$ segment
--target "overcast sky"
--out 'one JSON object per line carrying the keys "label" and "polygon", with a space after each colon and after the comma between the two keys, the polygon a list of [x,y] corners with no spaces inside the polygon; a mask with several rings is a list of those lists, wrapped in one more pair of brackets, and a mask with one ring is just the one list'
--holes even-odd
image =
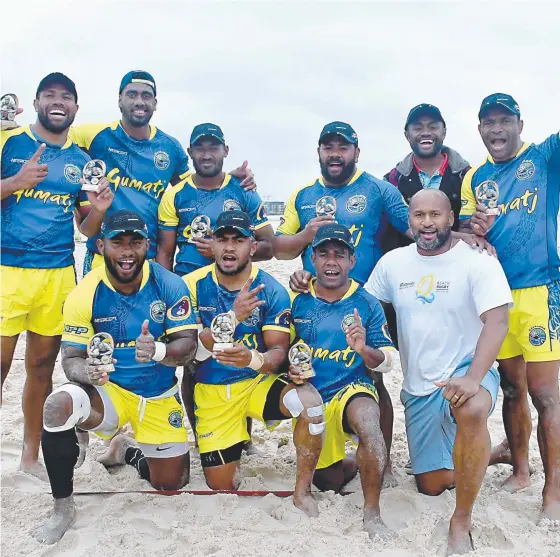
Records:
{"label": "overcast sky", "polygon": [[425,101],[439,106],[448,125],[447,143],[474,164],[486,155],[477,130],[477,114],[481,99],[491,92],[508,92],[519,102],[525,124],[524,139],[538,142],[560,128],[559,2],[439,2],[245,2],[142,0],[127,1],[17,0],[4,15],[0,36],[2,92],[16,92],[25,111],[18,119],[22,125],[34,121],[32,102],[38,81],[50,71],[63,71],[76,82],[80,107],[76,122],[111,121],[120,117],[117,105],[119,80],[130,69],[145,69],[154,75],[158,88],[158,109],[152,122],[187,146],[192,126],[208,120],[222,126],[231,151],[225,168],[229,170],[247,158],[256,175],[261,195],[285,200],[292,191],[319,175],[316,151],[318,135],[323,125],[332,120],[346,120],[357,130],[362,151],[359,167],[381,177],[410,151],[402,130],[409,108]]}

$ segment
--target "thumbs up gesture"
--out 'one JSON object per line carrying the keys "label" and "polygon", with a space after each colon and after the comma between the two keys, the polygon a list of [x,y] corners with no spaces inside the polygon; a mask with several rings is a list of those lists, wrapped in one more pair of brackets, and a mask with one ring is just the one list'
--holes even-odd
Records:
{"label": "thumbs up gesture", "polygon": [[141,333],[136,340],[136,350],[135,357],[137,362],[142,363],[150,362],[155,354],[156,348],[154,336],[149,331],[149,321],[145,320],[142,325]]}
{"label": "thumbs up gesture", "polygon": [[43,142],[38,149],[22,167],[16,176],[19,189],[31,189],[44,180],[48,174],[48,168],[47,164],[40,164],[39,160],[46,148],[46,146]]}

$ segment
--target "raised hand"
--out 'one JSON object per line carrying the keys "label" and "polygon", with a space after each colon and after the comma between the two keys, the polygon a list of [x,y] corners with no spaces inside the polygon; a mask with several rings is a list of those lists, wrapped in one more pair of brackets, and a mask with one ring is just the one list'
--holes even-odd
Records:
{"label": "raised hand", "polygon": [[254,278],[250,276],[235,299],[233,306],[233,310],[238,321],[241,322],[248,318],[254,309],[264,304],[265,300],[259,300],[257,294],[264,289],[264,284],[261,284],[252,290],[249,290]]}
{"label": "raised hand", "polygon": [[231,171],[230,174],[235,177],[242,180],[240,185],[247,191],[251,191],[256,190],[257,186],[255,180],[254,174],[248,166],[248,162],[246,159],[241,166]]}
{"label": "raised hand", "polygon": [[348,328],[346,332],[346,339],[350,347],[356,352],[361,355],[364,352],[366,344],[366,331],[362,324],[361,319],[356,308],[354,308],[354,322]]}
{"label": "raised hand", "polygon": [[47,164],[40,164],[39,160],[46,148],[46,144],[42,143],[33,155],[22,167],[16,176],[19,189],[31,189],[44,180],[48,174],[48,168]]}
{"label": "raised hand", "polygon": [[155,340],[153,336],[149,331],[149,321],[145,320],[142,325],[141,333],[136,340],[136,350],[135,357],[137,362],[142,363],[150,362],[152,360],[156,350]]}
{"label": "raised hand", "polygon": [[[110,187],[110,183],[106,177],[103,177],[98,184],[98,192],[86,191],[87,197],[91,207],[95,209],[100,213],[105,213],[112,203],[114,195]],[[84,181],[82,177],[82,183]]]}
{"label": "raised hand", "polygon": [[304,270],[296,270],[290,277],[289,285],[291,290],[295,292],[308,293],[309,291],[309,283],[313,275],[309,272]]}

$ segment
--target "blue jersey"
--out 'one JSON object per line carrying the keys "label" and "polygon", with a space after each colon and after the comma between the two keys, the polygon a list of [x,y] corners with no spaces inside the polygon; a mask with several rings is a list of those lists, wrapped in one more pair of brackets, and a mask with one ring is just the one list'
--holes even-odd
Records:
{"label": "blue jersey", "polygon": [[[263,333],[268,330],[290,333],[291,316],[289,295],[285,288],[272,276],[253,265],[250,277],[254,277],[251,289],[262,283],[266,287],[258,293],[257,297],[266,303],[254,309],[251,315],[236,327],[234,341],[245,345],[250,349],[255,349],[263,353],[268,350],[264,341]],[[218,314],[230,311],[239,291],[230,291],[218,283],[214,263],[183,277],[189,288],[190,295],[199,321],[204,328],[210,327],[212,319]],[[223,365],[212,358],[208,358],[198,367],[195,377],[197,382],[209,384],[230,384],[258,376],[256,372],[249,368],[240,369]]]}
{"label": "blue jersey", "polygon": [[372,348],[393,347],[382,307],[378,300],[353,281],[347,293],[339,301],[329,302],[317,297],[314,288],[315,279],[312,280],[309,294],[292,293],[292,317],[296,340],[301,340],[312,348],[313,354],[312,366],[316,375],[309,380],[317,389],[325,402],[329,402],[341,389],[352,383],[360,383],[374,384],[362,358],[348,345],[344,328],[354,322],[354,309],[357,309],[366,332],[366,344]]}
{"label": "blue jersey", "polygon": [[[71,128],[70,135],[77,144],[88,152],[93,159],[102,159],[107,167],[107,177],[114,190],[115,197],[106,215],[122,210],[133,210],[142,216],[148,226],[150,243],[148,258],[154,258],[157,250],[157,212],[164,192],[169,183],[178,181],[186,176],[188,169],[188,160],[185,151],[177,140],[151,125],[150,139],[137,140],[130,137],[124,130],[119,121],[108,124],[85,124]],[[99,236],[94,236],[88,240],[87,246],[90,251],[99,253],[96,243]],[[88,204],[85,193],[79,202],[84,205]]]}
{"label": "blue jersey", "polygon": [[47,145],[38,163],[48,165],[48,176],[33,188],[16,191],[1,202],[1,265],[28,268],[61,268],[73,265],[74,239],[73,210],[76,206],[81,189],[82,168],[90,158],[69,139],[62,147],[50,144],[34,136],[29,126],[1,132],[1,178],[5,179],[16,175],[22,167],[35,153],[43,142]]}
{"label": "blue jersey", "polygon": [[[348,184],[341,187],[326,187],[322,177],[295,192],[288,201],[281,223],[277,230],[277,234],[294,235],[304,229],[311,219],[316,217],[316,203],[326,196],[332,196],[336,201],[336,221],[348,227],[352,235],[352,242],[355,248],[356,264],[349,276],[363,285],[367,281],[376,263],[382,255],[380,240],[387,227],[387,219],[398,230],[404,233],[408,230],[408,208],[399,190],[387,182],[380,180],[358,169]],[[315,271],[311,261],[311,246],[307,246],[302,255],[303,268],[314,274]]]}
{"label": "blue jersey", "polygon": [[149,319],[149,330],[156,340],[166,343],[168,335],[180,331],[197,329],[196,318],[192,309],[187,287],[181,279],[155,262],[145,262],[140,290],[135,295],[124,295],[116,292],[108,279],[105,266],[100,266],[91,271],[69,295],[64,306],[64,330],[61,343],[85,349],[92,336],[100,332],[110,333],[115,343],[114,357],[117,361],[114,372],[110,373],[110,381],[129,391],[146,398],[162,395],[176,384],[175,368],[153,361],[141,364],[135,360],[135,340],[140,335],[143,321]]}
{"label": "blue jersey", "polygon": [[478,188],[490,183],[497,187],[499,192],[498,205],[500,212],[487,234],[488,241],[495,247],[511,289],[519,289],[545,285],[559,278],[559,261],[557,245],[557,224],[560,180],[560,136],[556,133],[539,145],[525,143],[515,158],[503,163],[495,163],[491,157],[467,173],[463,181],[461,219],[470,218],[476,209],[476,193]]}
{"label": "blue jersey", "polygon": [[161,229],[176,231],[179,251],[176,257],[175,272],[180,275],[184,275],[211,263],[209,259],[200,254],[194,244],[188,241],[191,237],[191,223],[194,218],[203,215],[209,217],[212,230],[219,214],[226,210],[242,210],[248,214],[256,230],[269,225],[263,202],[259,194],[253,191],[248,193],[241,187],[239,179],[226,174],[220,189],[210,191],[202,189],[198,189],[194,183],[191,175],[181,182],[166,191],[159,207],[159,225]]}

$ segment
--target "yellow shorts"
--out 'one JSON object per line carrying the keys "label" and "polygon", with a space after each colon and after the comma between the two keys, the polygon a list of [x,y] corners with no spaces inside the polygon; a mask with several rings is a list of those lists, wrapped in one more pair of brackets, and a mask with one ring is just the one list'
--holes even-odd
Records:
{"label": "yellow shorts", "polygon": [[512,290],[514,305],[509,311],[509,330],[497,359],[506,359],[521,355],[528,362],[543,362],[560,360],[560,282],[556,281],[550,284],[531,288]]}
{"label": "yellow shorts", "polygon": [[[289,384],[285,376],[275,375],[259,375],[255,378],[243,380],[229,385],[219,385],[196,383],[194,393],[194,403],[197,435],[200,453],[226,449],[232,446],[250,439],[247,429],[247,417],[255,418],[265,422],[263,413],[268,393],[277,380]],[[270,430],[279,425],[277,421],[272,424],[265,424]]]}
{"label": "yellow shorts", "polygon": [[38,269],[1,266],[0,321],[0,335],[5,336],[14,336],[26,330],[45,336],[54,336],[61,335],[63,331],[63,315],[62,310],[63,304],[70,291],[76,286],[76,277],[74,267],[70,266],[64,268],[46,269]]}
{"label": "yellow shorts", "polygon": [[187,432],[183,422],[184,413],[176,387],[156,398],[145,399],[110,382],[96,388],[104,403],[105,416],[102,424],[93,430],[95,434],[104,439],[112,438],[118,430],[126,424],[131,424],[136,440],[141,446],[146,456],[162,457],[177,456],[172,450],[167,449],[158,454],[147,454],[144,449],[145,445],[158,446],[168,444],[179,444],[187,449],[180,454],[188,453]]}
{"label": "yellow shorts", "polygon": [[354,395],[361,393],[371,395],[378,403],[378,394],[374,386],[364,383],[353,383],[340,390],[328,403],[324,404],[324,420],[326,423],[326,427],[322,450],[317,465],[317,469],[321,469],[326,468],[344,459],[346,454],[346,441],[349,440],[356,444],[358,444],[351,434],[345,432],[343,426],[343,417],[345,408],[349,401]]}

